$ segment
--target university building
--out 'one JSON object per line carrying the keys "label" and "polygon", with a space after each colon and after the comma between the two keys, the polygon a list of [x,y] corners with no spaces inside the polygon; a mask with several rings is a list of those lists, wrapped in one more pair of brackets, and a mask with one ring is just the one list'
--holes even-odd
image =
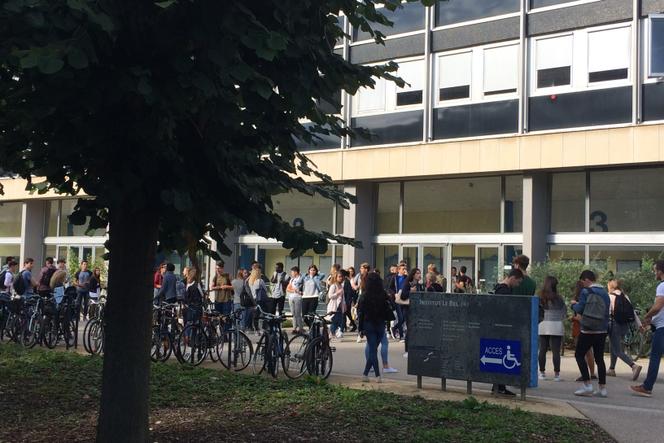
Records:
{"label": "university building", "polygon": [[[326,272],[333,262],[348,266],[368,261],[382,270],[403,258],[413,267],[434,263],[449,277],[452,266],[466,266],[477,281],[490,287],[514,255],[523,252],[535,260],[577,260],[602,263],[615,272],[638,268],[644,256],[658,257],[664,250],[664,0],[511,0],[475,1],[450,0],[429,8],[412,2],[396,12],[385,12],[395,26],[380,29],[387,37],[384,45],[376,45],[369,35],[340,17],[339,24],[350,37],[338,42],[335,52],[356,64],[380,64],[394,59],[399,65],[398,73],[408,84],[403,88],[382,80],[353,96],[341,93],[341,116],[350,126],[368,128],[374,135],[370,140],[324,136],[313,146],[301,146],[320,170],[326,172],[341,187],[357,196],[358,202],[347,211],[323,199],[291,194],[276,197],[276,210],[286,220],[313,230],[323,230],[356,238],[364,244],[362,249],[332,244],[326,254],[309,253],[292,260],[279,242],[239,230],[228,237],[236,253],[226,260],[231,270],[257,259],[269,271],[277,261],[304,268],[313,263]],[[103,252],[104,235],[87,236],[66,220],[74,201],[26,194],[20,181],[4,180],[6,191],[0,211],[0,256],[95,255]]]}

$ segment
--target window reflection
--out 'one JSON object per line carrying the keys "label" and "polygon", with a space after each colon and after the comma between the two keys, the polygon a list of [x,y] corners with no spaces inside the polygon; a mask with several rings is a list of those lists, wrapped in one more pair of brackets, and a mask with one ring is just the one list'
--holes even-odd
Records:
{"label": "window reflection", "polygon": [[480,1],[458,0],[449,0],[437,3],[436,12],[436,26],[442,26],[500,15],[517,12],[520,10],[520,0],[486,0]]}

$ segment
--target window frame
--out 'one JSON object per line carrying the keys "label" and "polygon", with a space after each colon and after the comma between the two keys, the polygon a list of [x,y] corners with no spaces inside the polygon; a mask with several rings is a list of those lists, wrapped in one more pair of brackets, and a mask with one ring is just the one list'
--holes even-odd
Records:
{"label": "window frame", "polygon": [[[423,15],[424,19],[423,24],[423,28],[419,30],[408,31],[391,35],[385,36],[383,40],[388,40],[426,33],[426,16],[428,13],[428,7],[423,6]],[[351,46],[353,46],[371,43],[375,43],[375,39],[371,38],[360,40],[354,41],[354,35],[355,27],[349,24],[349,37],[350,35],[349,44]],[[410,3],[406,0],[401,0],[400,4],[404,5],[405,4]],[[383,7],[376,8],[377,10],[384,9],[384,5]]]}
{"label": "window frame", "polygon": [[[515,46],[518,52],[519,40],[511,40],[507,41],[476,46],[431,54],[433,58],[432,66],[433,70],[432,77],[433,86],[430,91],[433,94],[432,101],[434,109],[464,105],[486,103],[516,99],[519,98],[521,87],[518,76],[518,68],[517,73],[516,91],[507,93],[486,95],[484,88],[484,52],[487,50],[504,47]],[[441,101],[439,96],[440,84],[440,58],[451,55],[459,54],[462,53],[471,53],[471,65],[470,94],[468,98]],[[521,57],[519,53],[517,53],[517,62]]]}
{"label": "window frame", "polygon": [[[519,42],[511,42],[507,44],[490,45],[482,47],[481,51],[482,57],[482,93],[483,101],[503,100],[513,98],[518,98],[520,90],[519,73],[521,63],[520,62],[521,55],[519,49]],[[485,86],[485,74],[486,70],[485,57],[486,51],[506,47],[514,47],[517,53],[515,91],[511,92],[505,92],[498,94],[494,93],[488,95]]]}
{"label": "window frame", "polygon": [[[423,64],[421,72],[423,77],[422,82],[423,89],[422,92],[422,102],[417,104],[397,106],[397,94],[398,88],[396,84],[383,79],[376,79],[377,85],[381,82],[383,90],[383,102],[384,104],[382,109],[374,109],[364,112],[360,112],[359,107],[359,101],[357,98],[359,91],[354,96],[350,96],[350,106],[351,118],[365,117],[403,112],[424,109],[426,85],[426,66],[424,57],[422,55],[391,60],[399,64],[413,62],[420,62]],[[376,66],[385,64],[386,60],[381,62],[365,64],[365,66]],[[396,74],[398,77],[398,70]]]}
{"label": "window frame", "polygon": [[[532,38],[530,46],[530,72],[531,86],[530,97],[570,92],[574,91],[575,75],[575,60],[576,32],[571,32],[567,31],[562,33],[546,35]],[[572,41],[572,52],[570,66],[570,84],[548,87],[539,88],[537,85],[538,75],[537,61],[538,49],[538,42],[545,40],[555,39],[565,37],[571,37]]]}
{"label": "window frame", "polygon": [[645,53],[644,61],[647,68],[644,70],[645,78],[644,82],[657,82],[664,76],[664,72],[656,73],[652,71],[652,43],[653,19],[664,21],[664,13],[659,14],[649,14],[645,20],[646,25],[644,28],[643,48]]}
{"label": "window frame", "polygon": [[526,5],[528,13],[537,13],[549,11],[559,9],[571,7],[588,4],[595,3],[603,0],[579,0],[539,7],[537,8],[531,8],[531,4],[530,0],[528,0]]}
{"label": "window frame", "polygon": [[[632,39],[634,38],[631,23],[622,23],[619,25],[611,25],[596,27],[585,31],[586,37],[585,49],[586,51],[585,57],[587,62],[585,74],[586,86],[587,89],[602,89],[610,87],[629,86],[632,84]],[[629,35],[627,65],[627,77],[624,79],[620,79],[594,82],[590,82],[590,70],[589,66],[590,62],[590,34],[597,32],[604,32],[619,29],[627,29]]]}

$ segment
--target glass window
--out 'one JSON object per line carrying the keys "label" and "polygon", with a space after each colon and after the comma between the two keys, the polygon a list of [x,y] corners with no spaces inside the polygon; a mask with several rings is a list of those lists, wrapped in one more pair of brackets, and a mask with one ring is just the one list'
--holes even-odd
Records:
{"label": "glass window", "polygon": [[463,99],[470,98],[470,89],[472,73],[472,52],[466,52],[462,53],[442,56],[439,59],[439,101]]}
{"label": "glass window", "polygon": [[[393,12],[383,8],[377,8],[384,16],[394,24],[391,26],[387,26],[374,23],[370,25],[374,31],[379,31],[386,36],[393,35],[420,30],[424,30],[425,16],[425,10],[423,6],[420,2],[412,2],[408,3],[402,3],[402,7],[398,8]],[[360,41],[372,38],[370,34],[354,27],[353,32],[353,41]]]}
{"label": "glass window", "polygon": [[[436,270],[440,273],[444,273],[444,259],[446,247],[432,246],[425,246],[421,249],[423,249],[423,279],[426,278],[426,274],[428,270],[428,266],[432,264],[436,267]],[[449,288],[443,288],[446,290]]]}
{"label": "glass window", "polygon": [[588,45],[589,83],[624,79],[628,79],[628,69],[630,62],[631,29],[628,27],[604,30],[600,31],[589,32],[588,37]]}
{"label": "glass window", "polygon": [[251,245],[252,246],[244,245],[238,245],[238,268],[242,268],[246,270],[251,271],[251,265],[255,258],[255,246]]}
{"label": "glass window", "polygon": [[457,275],[459,275],[462,267],[466,267],[466,275],[470,277],[475,284],[475,245],[462,245],[456,244],[452,246],[452,252],[451,267],[456,269]]}
{"label": "glass window", "polygon": [[564,3],[568,3],[577,0],[531,0],[530,3],[530,9],[534,9]]}
{"label": "glass window", "polygon": [[402,249],[403,253],[402,260],[405,261],[408,270],[415,268],[422,270],[419,261],[419,255],[418,257],[419,248],[416,246],[404,246]]}
{"label": "glass window", "polygon": [[[19,262],[20,254],[20,244],[0,244],[0,262],[3,266],[6,262],[6,257],[13,257],[15,261]],[[19,269],[21,266],[19,264]]]}
{"label": "glass window", "polygon": [[439,180],[406,182],[404,192],[404,233],[494,233],[500,231],[500,177],[484,177],[482,178]]}
{"label": "glass window", "polygon": [[87,234],[88,228],[88,220],[82,225],[74,225],[69,222],[69,217],[73,212],[77,202],[76,198],[75,199],[62,200],[59,236],[84,236],[88,235],[95,236],[105,236],[105,229],[100,229],[94,230]]}
{"label": "glass window", "polygon": [[423,96],[424,70],[424,60],[405,62],[399,63],[397,75],[403,79],[406,83],[405,87],[396,89],[396,106],[418,105],[422,103]]}
{"label": "glass window", "polygon": [[522,232],[523,198],[523,178],[520,176],[508,176],[505,180],[505,224],[504,228],[505,232]]}
{"label": "glass window", "polygon": [[46,245],[44,249],[44,257],[50,257],[55,259],[57,254],[57,249],[55,245]]}
{"label": "glass window", "polygon": [[576,261],[585,262],[585,246],[581,245],[550,245],[549,250],[549,259],[553,261]]}
{"label": "glass window", "polygon": [[52,200],[47,202],[46,223],[45,230],[46,236],[57,236],[58,222],[59,200]]}
{"label": "glass window", "polygon": [[591,263],[607,269],[607,270],[618,274],[630,271],[636,271],[641,270],[643,259],[658,260],[664,255],[664,247],[635,246],[590,246],[590,259]]}
{"label": "glass window", "polygon": [[380,234],[391,233],[399,233],[399,217],[400,195],[400,183],[395,182],[393,183],[379,183],[378,188],[377,208],[376,217],[376,233]]}
{"label": "glass window", "polygon": [[653,231],[664,231],[664,207],[662,203],[662,189],[664,189],[664,169],[658,168],[607,171],[591,171],[590,176],[590,232]]}
{"label": "glass window", "polygon": [[536,40],[536,54],[537,88],[544,88],[567,85],[571,85],[571,71],[573,52],[573,39],[572,35],[563,36]]}
{"label": "glass window", "polygon": [[437,2],[436,11],[436,26],[443,26],[451,24],[474,20],[500,15],[517,12],[520,10],[520,0],[493,0],[487,1],[451,0],[441,2]]}
{"label": "glass window", "polygon": [[332,232],[333,226],[333,214],[334,202],[318,195],[312,197],[298,192],[291,192],[277,195],[273,197],[274,211],[286,222],[294,226],[302,226],[308,230],[315,231],[323,231]]}
{"label": "glass window", "polygon": [[648,54],[649,58],[649,77],[660,77],[664,76],[664,15],[655,15],[650,18],[650,53]]}
{"label": "glass window", "polygon": [[585,200],[586,180],[584,172],[577,172],[573,173],[552,174],[551,194],[551,232],[581,232],[585,231]]}
{"label": "glass window", "polygon": [[392,265],[397,265],[399,260],[398,259],[398,245],[375,245],[375,254],[376,266],[378,270],[380,270],[382,276],[384,277],[389,274],[389,267]]}
{"label": "glass window", "polygon": [[374,79],[376,83],[373,88],[366,87],[360,88],[354,98],[356,101],[356,109],[358,114],[384,111],[386,106],[385,100],[386,96],[385,87],[386,89],[386,82],[382,79]]}
{"label": "glass window", "polygon": [[0,237],[20,237],[22,229],[22,220],[23,202],[7,202],[5,203],[0,203]]}
{"label": "glass window", "polygon": [[336,216],[336,232],[334,232],[338,235],[343,235],[344,231],[344,225],[345,209],[339,205],[337,205]]}
{"label": "glass window", "polygon": [[518,76],[518,45],[510,45],[493,48],[488,48],[484,50],[484,67],[483,71],[484,81],[484,96],[512,93],[517,92]]}

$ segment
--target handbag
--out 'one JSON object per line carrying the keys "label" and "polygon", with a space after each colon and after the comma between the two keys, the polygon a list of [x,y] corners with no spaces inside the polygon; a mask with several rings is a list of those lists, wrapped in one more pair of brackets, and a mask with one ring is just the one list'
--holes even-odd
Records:
{"label": "handbag", "polygon": [[256,306],[256,303],[252,295],[248,292],[246,288],[246,284],[245,284],[242,291],[240,295],[240,305],[245,308],[251,308]]}
{"label": "handbag", "polygon": [[389,303],[385,303],[385,321],[387,322],[391,322],[396,320],[395,314],[391,307]]}

